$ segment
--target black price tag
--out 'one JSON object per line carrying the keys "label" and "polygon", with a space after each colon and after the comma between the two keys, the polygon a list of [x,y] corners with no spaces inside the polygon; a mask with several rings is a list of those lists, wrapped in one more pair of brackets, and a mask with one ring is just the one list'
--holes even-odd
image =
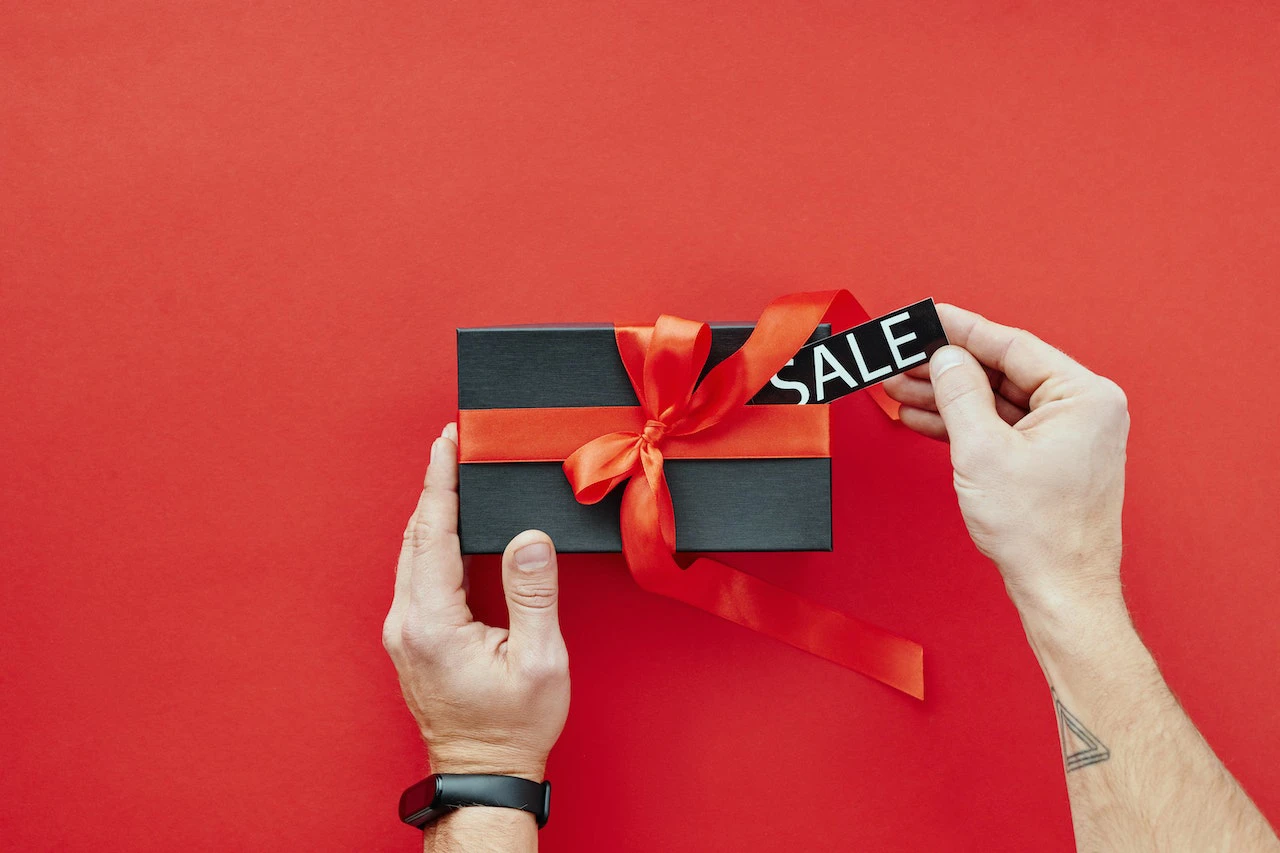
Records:
{"label": "black price tag", "polygon": [[792,404],[825,403],[878,383],[892,376],[928,362],[934,351],[948,343],[932,298],[917,303],[806,346],[752,399],[751,403]]}

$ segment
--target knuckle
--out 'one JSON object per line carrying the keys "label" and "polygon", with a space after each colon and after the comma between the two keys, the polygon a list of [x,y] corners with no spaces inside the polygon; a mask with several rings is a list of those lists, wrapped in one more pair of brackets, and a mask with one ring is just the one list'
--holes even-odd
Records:
{"label": "knuckle", "polygon": [[419,524],[419,530],[415,533],[414,544],[414,554],[419,557],[433,553],[442,548],[446,549],[452,546],[456,549],[458,540],[457,535],[442,530],[438,527],[425,522]]}
{"label": "knuckle", "polygon": [[1000,363],[1007,366],[1033,362],[1053,353],[1070,360],[1062,351],[1045,341],[1034,333],[1024,328],[1015,328],[1000,359]]}
{"label": "knuckle", "polygon": [[1019,327],[1014,327],[1013,342],[1013,346],[1026,346],[1041,343],[1041,340],[1032,332],[1027,329]]}
{"label": "knuckle", "polygon": [[1047,347],[1052,349],[1056,349],[1034,333],[1024,328],[1016,328],[1009,348],[1016,351],[1015,358],[1030,353],[1034,353],[1037,349],[1042,350]]}
{"label": "knuckle", "polygon": [[1116,427],[1127,430],[1129,419],[1127,395],[1117,383],[1105,377],[1098,376],[1093,379],[1085,392],[1085,396],[1093,401],[1099,424],[1109,428]]}
{"label": "knuckle", "polygon": [[385,651],[391,654],[398,654],[402,647],[403,634],[399,621],[394,619],[389,616],[384,622],[382,630],[382,643]]}
{"label": "knuckle", "polygon": [[424,517],[420,516],[415,519],[410,529],[406,531],[406,539],[412,546],[415,552],[419,552],[423,549],[424,545],[431,537],[431,528]]}
{"label": "knuckle", "polygon": [[558,599],[558,588],[554,582],[535,582],[522,583],[514,587],[513,594],[516,601],[523,606],[530,609],[541,610],[549,608],[555,605]]}
{"label": "knuckle", "polygon": [[1106,378],[1101,379],[1101,391],[1103,398],[1110,409],[1119,413],[1128,412],[1128,403],[1127,396],[1121,387],[1115,382]]}
{"label": "knuckle", "polygon": [[936,401],[940,408],[951,407],[963,401],[968,397],[976,393],[978,389],[972,384],[961,381],[953,381],[949,382],[945,381],[941,383],[943,387],[935,389]]}
{"label": "knuckle", "polygon": [[1003,350],[998,360],[1001,363],[1016,362],[1023,351],[1037,340],[1033,334],[1024,328],[1009,326],[1009,334]]}

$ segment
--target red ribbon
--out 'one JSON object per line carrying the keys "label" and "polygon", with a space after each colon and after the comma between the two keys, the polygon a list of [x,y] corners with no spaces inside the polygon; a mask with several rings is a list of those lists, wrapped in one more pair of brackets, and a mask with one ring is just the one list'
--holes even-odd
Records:
{"label": "red ribbon", "polygon": [[[462,462],[523,462],[550,461],[562,462],[583,444],[603,434],[620,431],[642,433],[648,419],[640,406],[578,407],[494,409],[468,409],[459,411],[459,427],[464,439],[460,449]],[[830,458],[828,406],[763,405],[746,407],[728,423],[724,422],[716,428],[690,437],[666,436],[661,446],[664,458],[717,459],[742,458]]]}
{"label": "red ribbon", "polygon": [[[836,309],[854,314],[858,323],[870,318],[846,290],[785,295],[768,305],[744,346],[697,381],[711,347],[708,325],[664,314],[654,326],[617,326],[614,330],[619,352],[640,403],[645,422],[636,429],[609,432],[583,444],[564,460],[563,468],[578,500],[591,505],[628,479],[621,506],[622,547],[630,572],[642,588],[686,603],[869,676],[922,700],[923,696],[923,649],[917,644],[705,557],[682,568],[675,560],[675,513],[663,469],[663,445],[677,440],[687,445],[709,430],[722,435],[756,408],[744,406],[803,346],[824,317]],[[879,394],[876,399],[891,415],[895,413]]]}

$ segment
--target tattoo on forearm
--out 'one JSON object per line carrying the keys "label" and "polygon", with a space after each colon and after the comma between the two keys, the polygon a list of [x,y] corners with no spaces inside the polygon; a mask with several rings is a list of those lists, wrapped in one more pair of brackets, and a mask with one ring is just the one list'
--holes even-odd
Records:
{"label": "tattoo on forearm", "polygon": [[1111,755],[1110,751],[1101,740],[1084,726],[1082,722],[1065,707],[1058,697],[1055,690],[1051,688],[1060,730],[1060,737],[1066,771],[1069,772],[1108,760]]}

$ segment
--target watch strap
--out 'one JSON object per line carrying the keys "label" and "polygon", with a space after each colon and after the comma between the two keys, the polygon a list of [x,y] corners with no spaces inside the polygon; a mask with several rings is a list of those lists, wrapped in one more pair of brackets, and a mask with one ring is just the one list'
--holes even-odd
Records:
{"label": "watch strap", "polygon": [[533,814],[540,829],[545,825],[549,816],[550,794],[550,781],[537,782],[520,777],[485,774],[433,774],[405,791],[401,798],[400,815],[403,822],[422,828],[452,810],[469,806],[501,807],[522,810]]}

